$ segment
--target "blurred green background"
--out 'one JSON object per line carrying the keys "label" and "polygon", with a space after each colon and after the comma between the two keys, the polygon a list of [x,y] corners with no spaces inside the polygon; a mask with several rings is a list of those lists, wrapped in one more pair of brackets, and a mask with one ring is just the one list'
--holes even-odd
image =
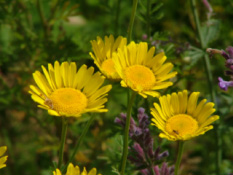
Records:
{"label": "blurred green background", "polygon": [[[34,84],[32,73],[36,70],[41,70],[40,66],[57,61],[74,61],[80,66],[85,63],[89,66],[95,66],[89,54],[91,50],[90,40],[94,40],[98,36],[103,37],[110,34],[127,36],[127,31],[132,5],[132,1],[114,0],[50,0],[0,0],[0,146],[8,145],[8,153],[7,167],[1,170],[0,174],[11,175],[15,174],[26,175],[51,175],[53,168],[53,162],[58,160],[57,154],[61,129],[61,119],[53,116],[49,116],[46,111],[38,108],[36,103],[32,101],[28,92],[30,84]],[[175,66],[174,69],[180,74],[173,80],[175,85],[164,91],[159,91],[163,94],[185,89],[201,92],[201,98],[210,99],[207,82],[202,60],[204,53],[200,46],[195,24],[191,8],[190,1],[153,0],[152,6],[154,10],[152,15],[147,16],[145,11],[146,1],[139,0],[133,33],[133,40],[137,42],[142,41],[143,34],[148,34],[147,42],[156,46],[158,51],[164,50],[168,58]],[[117,167],[121,156],[122,134],[122,129],[115,124],[114,120],[120,113],[126,111],[127,91],[117,83],[113,83],[113,88],[109,95],[109,100],[107,105],[109,112],[105,114],[98,114],[87,135],[76,157],[76,164],[90,168],[95,166],[102,175],[116,174],[111,171]],[[223,49],[232,44],[233,38],[233,0],[210,0],[214,12],[209,20],[207,17],[208,10],[201,1],[196,2],[202,26],[209,32],[207,46],[212,48]],[[224,75],[224,59],[220,56],[214,56],[210,59],[214,79],[213,88],[217,90],[218,112],[223,121],[221,128],[222,137],[223,159],[221,167],[221,175],[226,175],[233,171],[233,153],[232,149],[233,137],[233,91],[224,92],[219,89],[217,83],[217,77],[221,76],[227,79]],[[216,134],[213,129],[204,135],[187,142],[181,166],[183,175],[213,175],[215,170],[215,153],[216,143],[215,138]],[[70,119],[65,153],[66,162],[89,116],[87,113],[81,119]],[[173,143],[158,138],[159,131],[154,127],[150,127],[151,131],[157,143],[161,145],[162,150],[168,150],[170,155],[167,159],[170,165],[174,163],[177,145]],[[137,108],[143,106],[149,114],[149,109],[156,100],[152,98],[144,99],[138,96],[132,114],[136,114]],[[135,169],[134,165],[128,164],[128,174],[140,174]],[[120,5],[119,16],[117,17],[118,2]],[[145,30],[149,20],[150,30]]]}

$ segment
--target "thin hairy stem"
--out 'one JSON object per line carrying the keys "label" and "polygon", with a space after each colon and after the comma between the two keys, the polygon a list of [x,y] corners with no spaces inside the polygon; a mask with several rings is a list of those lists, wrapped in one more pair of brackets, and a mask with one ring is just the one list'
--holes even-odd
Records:
{"label": "thin hairy stem", "polygon": [[[220,175],[220,167],[222,159],[222,142],[221,131],[219,128],[221,120],[219,120],[216,125],[218,125],[215,127],[216,137],[216,175]],[[211,96],[211,100],[215,103],[216,107],[214,108],[217,108],[216,95],[213,84],[213,79],[210,64],[209,58],[207,54],[206,53],[203,59],[205,68],[205,72],[206,72],[209,89],[210,94]],[[193,13],[200,41],[201,47],[203,50],[203,51],[205,50],[207,46],[205,45],[203,36],[201,30],[200,23],[199,19],[195,0],[191,0],[191,6]]]}
{"label": "thin hairy stem", "polygon": [[178,143],[179,145],[177,158],[175,166],[175,175],[178,175],[180,165],[182,157],[184,145],[184,141],[179,141]]}
{"label": "thin hairy stem", "polygon": [[59,152],[59,156],[58,169],[60,169],[63,162],[63,156],[65,143],[67,131],[68,125],[66,120],[65,117],[62,117],[62,130],[61,139]]}
{"label": "thin hairy stem", "polygon": [[133,5],[131,14],[130,21],[128,29],[128,38],[127,36],[128,43],[131,41],[133,28],[134,21],[137,7],[138,1],[139,0],[133,0]]}
{"label": "thin hairy stem", "polygon": [[81,144],[83,140],[86,135],[89,128],[94,119],[94,116],[92,115],[88,122],[86,124],[84,128],[78,141],[79,142],[77,142],[72,155],[70,159],[69,158],[69,162],[72,162]]}
{"label": "thin hairy stem", "polygon": [[[126,164],[128,152],[128,141],[129,135],[130,119],[131,113],[134,100],[136,96],[136,92],[132,91],[131,97],[129,99],[127,109],[127,114],[125,128],[124,135],[123,152],[121,164],[121,175],[124,175]],[[130,94],[129,92],[128,94]]]}

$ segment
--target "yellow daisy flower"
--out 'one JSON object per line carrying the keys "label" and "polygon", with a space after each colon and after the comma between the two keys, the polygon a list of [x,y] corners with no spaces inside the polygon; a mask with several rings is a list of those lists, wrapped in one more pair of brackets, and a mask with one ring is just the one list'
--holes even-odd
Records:
{"label": "yellow daisy flower", "polygon": [[40,108],[46,109],[50,115],[71,117],[69,116],[78,117],[83,113],[90,112],[107,112],[107,109],[104,108],[104,103],[108,101],[106,97],[111,88],[111,85],[101,87],[105,79],[99,72],[94,73],[94,67],[87,68],[85,64],[77,71],[76,67],[76,63],[72,62],[70,63],[64,62],[60,65],[58,61],[54,62],[54,67],[50,64],[48,64],[48,71],[43,65],[42,68],[44,75],[41,72],[37,71],[33,73],[33,77],[37,85],[38,86],[31,85],[30,87],[31,91],[29,91],[33,100],[38,103]]}
{"label": "yellow daisy flower", "polygon": [[114,39],[113,35],[108,36],[110,37],[105,36],[105,41],[104,41],[99,37],[97,37],[97,40],[92,40],[91,43],[94,54],[90,52],[90,56],[93,58],[95,63],[98,67],[101,72],[109,79],[116,80],[120,80],[120,78],[117,72],[116,72],[114,64],[112,60],[112,54],[117,51],[118,48],[123,48],[127,43],[127,39],[120,36],[115,40]]}
{"label": "yellow daisy flower", "polygon": [[0,146],[0,169],[6,167],[5,161],[6,162],[8,156],[4,156],[2,155],[6,152],[7,148],[6,146],[2,146],[1,148]]}
{"label": "yellow daisy flower", "polygon": [[[85,167],[84,167],[82,172],[80,172],[80,170],[79,166],[75,166],[75,168],[72,163],[69,163],[67,170],[66,175],[97,175],[97,170],[95,169],[97,168],[93,168],[88,172],[87,172]],[[55,170],[57,171],[53,171],[53,175],[62,175],[60,170],[58,169]],[[100,174],[98,174],[98,175],[102,175]]]}
{"label": "yellow daisy flower", "polygon": [[145,42],[140,42],[138,45],[132,42],[127,46],[122,49],[118,49],[117,53],[113,54],[113,61],[115,65],[116,70],[122,79],[121,84],[124,87],[128,87],[137,92],[145,98],[149,95],[155,97],[159,96],[159,93],[154,90],[157,90],[166,88],[172,85],[173,83],[167,80],[175,76],[177,72],[170,73],[174,65],[170,63],[163,64],[166,59],[164,52],[162,52],[154,56],[155,51],[155,47],[151,47],[148,52],[148,44]]}
{"label": "yellow daisy flower", "polygon": [[173,93],[159,98],[160,104],[154,103],[154,108],[151,109],[151,113],[153,116],[152,120],[153,124],[159,128],[163,132],[158,135],[162,138],[165,138],[172,141],[181,140],[187,140],[203,134],[214,127],[210,124],[219,119],[218,115],[211,116],[215,111],[214,107],[214,103],[210,102],[206,103],[207,99],[203,99],[200,103],[197,103],[199,92],[193,92],[188,98],[188,94],[187,90],[182,91],[184,92]]}

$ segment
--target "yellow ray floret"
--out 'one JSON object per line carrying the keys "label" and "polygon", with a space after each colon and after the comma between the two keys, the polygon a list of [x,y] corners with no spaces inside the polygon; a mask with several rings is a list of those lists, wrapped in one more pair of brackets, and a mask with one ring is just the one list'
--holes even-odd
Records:
{"label": "yellow ray floret", "polygon": [[31,85],[29,93],[30,93],[32,98],[35,102],[39,103],[39,107],[48,110],[50,115],[60,116],[64,116],[69,117],[69,116],[78,117],[83,113],[90,112],[107,112],[107,109],[105,109],[104,105],[107,101],[106,97],[111,88],[111,85],[101,87],[104,81],[105,77],[101,76],[100,72],[94,73],[94,67],[87,68],[85,64],[77,71],[76,65],[74,62],[68,63],[69,62],[64,62],[60,65],[58,61],[56,61],[53,67],[50,63],[48,66],[48,70],[42,65],[43,74],[37,70],[34,74],[33,72],[33,77],[37,85],[38,86]]}
{"label": "yellow ray floret", "polygon": [[7,149],[7,147],[6,146],[2,146],[1,148],[0,146],[0,169],[6,167],[5,161],[6,162],[8,156],[3,156]]}
{"label": "yellow ray floret", "polygon": [[141,42],[138,44],[132,42],[127,46],[125,46],[121,49],[117,49],[119,51],[113,54],[113,61],[115,65],[115,68],[122,80],[120,84],[124,87],[128,87],[137,92],[145,98],[149,95],[158,98],[159,94],[156,90],[167,88],[173,84],[169,79],[176,76],[177,72],[171,72],[172,68],[173,68],[173,64],[169,63],[165,63],[166,57],[163,52],[159,53],[160,54],[155,55],[155,48],[151,47],[148,51],[148,44],[145,42]]}
{"label": "yellow ray floret", "polygon": [[[80,172],[80,170],[79,166],[75,166],[75,168],[72,163],[69,163],[67,170],[66,175],[97,175],[97,170],[95,169],[97,168],[92,168],[88,173],[85,167],[84,167],[82,172]],[[61,171],[58,169],[55,170],[57,171],[53,171],[53,175],[62,175]],[[98,174],[98,175],[102,175],[100,174]]]}
{"label": "yellow ray floret", "polygon": [[153,116],[152,120],[152,124],[158,127],[162,132],[159,136],[162,138],[165,138],[172,141],[181,140],[187,140],[197,136],[203,134],[214,127],[210,124],[219,119],[219,116],[215,115],[211,115],[215,112],[214,103],[210,102],[206,103],[207,99],[203,99],[201,102],[197,103],[199,92],[194,92],[188,97],[187,89],[182,92],[174,93],[165,96],[161,96],[159,99],[160,105],[154,102],[154,108],[151,108],[151,113]]}
{"label": "yellow ray floret", "polygon": [[115,40],[112,34],[108,37],[109,36],[105,36],[104,41],[98,36],[96,40],[92,40],[91,42],[93,53],[90,52],[90,56],[93,58],[95,63],[103,74],[109,79],[115,80],[119,80],[120,78],[118,74],[115,69],[114,63],[112,60],[112,54],[117,51],[118,48],[123,48],[127,43],[127,39],[121,36],[120,36]]}

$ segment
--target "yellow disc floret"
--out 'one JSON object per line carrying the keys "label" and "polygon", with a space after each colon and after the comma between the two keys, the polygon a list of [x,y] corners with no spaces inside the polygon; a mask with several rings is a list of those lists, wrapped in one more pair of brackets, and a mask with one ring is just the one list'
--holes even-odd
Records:
{"label": "yellow disc floret", "polygon": [[153,116],[152,120],[152,124],[158,127],[162,132],[158,135],[162,138],[165,138],[172,141],[180,140],[184,141],[203,134],[209,130],[213,129],[213,125],[210,124],[219,119],[219,115],[212,115],[215,111],[214,107],[214,103],[210,102],[206,103],[206,99],[201,100],[198,104],[198,97],[200,93],[198,92],[192,92],[189,97],[186,89],[184,91],[176,93],[174,92],[170,94],[159,97],[159,103],[154,103],[154,108],[151,108],[151,113]]}
{"label": "yellow disc floret", "polygon": [[114,63],[112,59],[108,59],[104,61],[103,62],[101,66],[102,70],[102,71],[109,75],[112,75],[117,74],[116,69],[115,71]]}
{"label": "yellow disc floret", "polygon": [[38,107],[47,110],[49,114],[54,116],[73,117],[79,117],[83,114],[89,112],[108,112],[104,105],[107,101],[106,97],[111,88],[111,85],[102,86],[104,82],[105,77],[99,72],[95,72],[93,67],[89,67],[89,69],[86,65],[82,65],[77,71],[77,66],[75,62],[62,62],[61,64],[57,61],[55,61],[54,66],[52,64],[48,64],[48,69],[42,66],[43,73],[36,71],[32,74],[36,84],[36,86],[32,85],[31,84],[29,93],[30,93],[33,100],[39,104]]}
{"label": "yellow disc floret", "polygon": [[78,90],[71,88],[60,88],[62,89],[57,89],[57,90],[53,92],[49,98],[51,100],[52,104],[51,108],[52,108],[62,114],[74,115],[75,114],[82,113],[82,112],[87,106],[87,99],[85,95],[79,90]]}
{"label": "yellow disc floret", "polygon": [[167,120],[166,125],[165,127],[167,132],[172,135],[177,136],[177,135],[181,136],[192,135],[198,129],[198,125],[197,121],[190,116],[185,114],[179,114],[172,117]]}
{"label": "yellow disc floret", "polygon": [[112,35],[108,36],[105,36],[103,40],[99,35],[96,40],[92,40],[91,43],[93,52],[90,52],[90,55],[93,59],[95,64],[106,77],[111,80],[118,81],[120,80],[120,78],[116,70],[115,69],[114,64],[112,60],[112,57],[115,52],[117,52],[118,49],[122,48],[127,45],[127,39],[121,36],[119,36],[116,38]]}
{"label": "yellow disc floret", "polygon": [[134,66],[127,67],[125,70],[125,79],[129,85],[130,86],[132,86],[132,89],[135,89],[139,91],[144,90],[148,90],[152,88],[156,81],[155,77],[153,73],[149,68],[142,65],[132,65]]}
{"label": "yellow disc floret", "polygon": [[167,58],[163,52],[155,54],[155,47],[148,48],[148,43],[144,42],[136,43],[132,41],[132,42],[123,48],[119,48],[116,52],[112,54],[112,59],[115,65],[115,68],[121,79],[121,86],[129,88],[136,92],[146,99],[148,95],[154,97],[159,97],[160,93],[156,90],[165,89],[173,84],[169,79],[175,76],[178,72],[171,72],[174,64],[169,63],[165,63]]}

